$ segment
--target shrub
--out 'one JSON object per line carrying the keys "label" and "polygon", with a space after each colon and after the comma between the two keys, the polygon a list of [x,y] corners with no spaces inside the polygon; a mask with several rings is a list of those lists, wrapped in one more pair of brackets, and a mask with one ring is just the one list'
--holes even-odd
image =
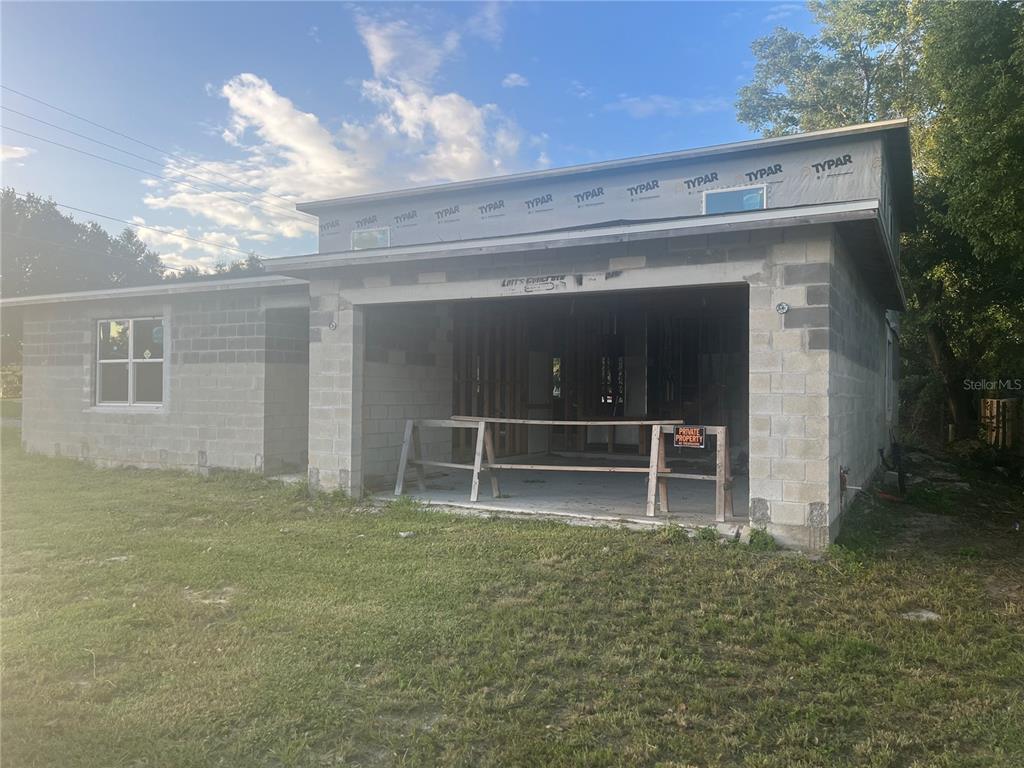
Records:
{"label": "shrub", "polygon": [[712,526],[707,527],[701,527],[697,532],[696,538],[701,541],[706,541],[717,542],[719,538],[718,530]]}
{"label": "shrub", "polygon": [[758,551],[774,551],[779,548],[772,535],[762,529],[753,529],[750,535],[748,545],[750,549]]}

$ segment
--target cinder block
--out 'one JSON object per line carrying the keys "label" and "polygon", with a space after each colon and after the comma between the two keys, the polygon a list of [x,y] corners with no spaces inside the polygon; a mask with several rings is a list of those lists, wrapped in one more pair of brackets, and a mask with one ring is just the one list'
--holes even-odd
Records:
{"label": "cinder block", "polygon": [[800,351],[804,348],[803,333],[800,329],[791,329],[771,332],[771,345],[773,350],[780,351]]}
{"label": "cinder block", "polygon": [[748,385],[750,394],[768,394],[772,392],[772,379],[775,374],[763,373],[750,373],[748,379],[749,383]]}
{"label": "cinder block", "polygon": [[782,457],[782,442],[779,438],[763,437],[757,437],[751,436],[748,441],[751,458],[755,457],[770,458]]}
{"label": "cinder block", "polygon": [[784,327],[788,329],[797,328],[827,328],[829,324],[829,309],[826,307],[805,307],[803,308],[792,308],[783,315],[784,321]]}
{"label": "cinder block", "polygon": [[642,268],[646,266],[647,260],[646,256],[642,255],[629,255],[627,256],[620,256],[609,259],[609,270],[625,270],[629,269]]}
{"label": "cinder block", "polygon": [[807,243],[805,239],[797,237],[795,240],[782,242],[772,246],[771,251],[771,258],[774,263],[782,264],[793,263],[802,263],[806,261],[807,255]]}
{"label": "cinder block", "polygon": [[788,264],[784,267],[783,278],[786,285],[828,284],[831,280],[832,266],[828,263],[810,263],[808,264]]}
{"label": "cinder block", "polygon": [[752,456],[749,461],[749,477],[756,479],[766,479],[772,477],[772,459],[766,457],[756,456]]}
{"label": "cinder block", "polygon": [[838,472],[834,473],[835,477],[830,471],[830,462],[823,460],[804,460],[805,474],[805,481],[810,482],[824,484],[832,480],[838,481]]}
{"label": "cinder block", "polygon": [[805,435],[805,420],[803,416],[796,416],[774,415],[770,417],[771,419],[771,435],[775,437],[781,437],[794,436],[801,437]]}
{"label": "cinder block", "polygon": [[818,439],[789,437],[785,439],[784,448],[784,454],[787,458],[820,460],[828,457],[828,447],[826,439]]}
{"label": "cinder block", "polygon": [[783,358],[782,353],[773,351],[751,351],[748,356],[749,373],[776,372],[781,372],[783,369]]}
{"label": "cinder block", "polygon": [[751,414],[768,415],[782,413],[782,400],[783,396],[779,395],[765,394],[749,394],[749,408]]}
{"label": "cinder block", "polygon": [[771,460],[771,474],[772,478],[793,481],[804,481],[805,477],[805,461],[796,459],[787,459],[779,458]]}
{"label": "cinder block", "polygon": [[806,504],[782,501],[774,501],[771,505],[771,522],[782,525],[801,526],[806,525]]}
{"label": "cinder block", "polygon": [[793,287],[778,287],[772,289],[771,304],[772,310],[780,303],[785,303],[793,307],[802,307],[807,303],[806,296],[806,290],[804,286],[797,286]]}
{"label": "cinder block", "polygon": [[766,499],[774,506],[776,501],[781,501],[783,490],[783,481],[774,479],[757,479],[751,478],[749,482],[749,492],[751,497],[758,497]]}
{"label": "cinder block", "polygon": [[783,500],[789,502],[801,502],[805,504],[817,501],[819,502],[828,498],[828,490],[824,484],[788,481],[783,482]]}
{"label": "cinder block", "polygon": [[829,398],[822,395],[805,395],[783,395],[783,414],[788,415],[815,416],[828,416]]}
{"label": "cinder block", "polygon": [[749,421],[749,428],[750,434],[754,435],[769,436],[771,431],[771,417],[767,415],[751,415]]}
{"label": "cinder block", "polygon": [[779,374],[773,373],[771,376],[770,387],[772,393],[785,394],[803,394],[805,389],[804,384],[805,374],[783,373]]}

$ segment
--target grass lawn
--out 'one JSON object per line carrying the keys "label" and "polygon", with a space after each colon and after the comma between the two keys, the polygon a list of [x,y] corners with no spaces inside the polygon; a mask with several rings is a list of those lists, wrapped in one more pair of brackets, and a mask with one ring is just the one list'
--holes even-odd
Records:
{"label": "grass lawn", "polygon": [[22,403],[21,399],[0,399],[0,418],[20,419],[22,415]]}
{"label": "grass lawn", "polygon": [[[970,478],[978,493],[952,497],[920,492],[917,506],[868,501],[850,514],[840,546],[821,559],[693,540],[677,534],[574,527],[559,523],[464,518],[400,503],[375,513],[335,498],[311,500],[299,489],[230,473],[205,479],[171,472],[93,469],[71,461],[24,456],[7,429],[2,474],[2,761],[6,766],[779,766],[1024,766],[1024,533],[1011,532],[1012,510],[1024,507],[1020,492]],[[942,620],[922,623],[899,616],[915,608],[936,611]]]}

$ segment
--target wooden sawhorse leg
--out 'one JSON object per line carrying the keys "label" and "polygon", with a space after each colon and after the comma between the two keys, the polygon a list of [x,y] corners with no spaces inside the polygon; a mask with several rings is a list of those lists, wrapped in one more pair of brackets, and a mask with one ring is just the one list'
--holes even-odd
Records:
{"label": "wooden sawhorse leg", "polygon": [[499,484],[498,470],[492,467],[496,462],[496,455],[492,433],[489,425],[484,428],[484,443],[487,460],[489,466],[487,470],[489,474],[492,491],[492,497],[496,499],[501,496]]}

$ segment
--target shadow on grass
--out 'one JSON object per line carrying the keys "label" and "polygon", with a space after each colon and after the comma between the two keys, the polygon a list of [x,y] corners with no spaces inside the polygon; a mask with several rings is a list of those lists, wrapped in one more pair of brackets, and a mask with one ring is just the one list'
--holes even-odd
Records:
{"label": "shadow on grass", "polygon": [[894,498],[894,491],[876,484],[859,495],[844,515],[841,531],[832,549],[836,555],[866,559],[912,554],[916,557],[986,559],[1004,561],[1021,557],[1024,546],[1024,490],[996,473],[967,466],[957,466],[963,481],[954,484],[930,482],[926,479],[911,487],[902,499]]}

